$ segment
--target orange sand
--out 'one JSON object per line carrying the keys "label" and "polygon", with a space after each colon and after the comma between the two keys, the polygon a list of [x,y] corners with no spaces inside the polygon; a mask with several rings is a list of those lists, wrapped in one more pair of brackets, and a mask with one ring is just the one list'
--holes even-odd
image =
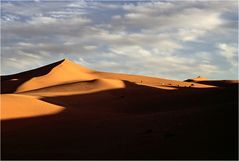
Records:
{"label": "orange sand", "polygon": [[53,114],[55,114],[65,109],[64,108],[64,107],[59,106],[44,102],[33,98],[29,96],[20,95],[14,94],[5,94],[1,95],[1,119],[4,120],[10,119],[23,118],[39,116]]}

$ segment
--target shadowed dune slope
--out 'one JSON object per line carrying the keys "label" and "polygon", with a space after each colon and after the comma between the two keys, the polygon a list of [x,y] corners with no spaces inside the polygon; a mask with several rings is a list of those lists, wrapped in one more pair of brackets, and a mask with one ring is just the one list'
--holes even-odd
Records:
{"label": "shadowed dune slope", "polygon": [[203,80],[188,79],[183,82],[186,82],[196,83],[200,84],[213,86],[218,87],[237,87],[239,83],[239,81],[237,80],[205,80],[201,79]]}
{"label": "shadowed dune slope", "polygon": [[[124,81],[125,88],[114,89],[84,94],[78,94],[58,96],[56,95],[44,96],[47,92],[52,93],[50,88],[44,89],[46,93],[38,93],[43,96],[40,100],[50,104],[65,107],[65,110],[55,115],[7,120],[2,122],[2,153],[4,159],[79,159],[159,159],[235,159],[237,156],[237,95],[237,89],[233,88],[197,88],[175,87],[177,90],[169,90],[146,86]],[[59,86],[52,91],[61,91]],[[8,101],[14,102],[15,97]]]}
{"label": "shadowed dune slope", "polygon": [[208,85],[220,87],[237,87],[239,83],[239,81],[237,80],[208,80],[206,81],[197,81],[197,83]]}

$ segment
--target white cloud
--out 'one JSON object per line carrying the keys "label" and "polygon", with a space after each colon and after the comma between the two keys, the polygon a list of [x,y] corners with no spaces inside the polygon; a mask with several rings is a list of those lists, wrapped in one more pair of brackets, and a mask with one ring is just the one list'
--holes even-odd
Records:
{"label": "white cloud", "polygon": [[219,43],[217,46],[220,51],[219,51],[221,55],[227,59],[232,65],[237,66],[238,66],[238,48],[237,44],[233,44]]}
{"label": "white cloud", "polygon": [[236,44],[228,44],[224,43],[220,43],[219,42],[218,47],[221,51],[220,50],[221,55],[229,59],[230,59],[234,58],[237,54],[237,50],[238,50],[236,46]]}
{"label": "white cloud", "polygon": [[112,19],[116,19],[115,20],[123,18],[120,16],[122,15],[116,15],[112,16]]}
{"label": "white cloud", "polygon": [[[158,4],[156,3],[142,3],[142,5],[131,5],[127,9],[128,13],[121,19],[127,24],[134,26],[139,26],[143,28],[156,28],[159,30],[165,29],[182,28],[186,27],[187,28],[201,29],[208,30],[212,29],[221,24],[220,12],[213,10],[210,8],[203,9],[195,8],[194,6],[190,6],[191,2],[185,4],[189,4],[183,8],[179,5],[167,2],[168,3],[162,3],[162,2]],[[169,13],[168,7],[170,7],[173,12]],[[182,11],[175,12],[180,9]]]}
{"label": "white cloud", "polygon": [[[23,2],[15,3],[3,3],[2,8],[2,52],[3,60],[9,63],[3,65],[14,71],[17,69],[24,69],[32,67],[32,65],[27,65],[27,61],[31,61],[42,60],[34,63],[39,65],[45,62],[53,61],[64,56],[75,59],[79,62],[96,69],[109,69],[115,72],[123,72],[135,74],[139,74],[164,76],[170,78],[184,79],[196,73],[210,77],[219,77],[226,73],[232,77],[235,77],[236,68],[237,48],[237,20],[235,20],[238,6],[236,1],[229,1],[225,3],[221,1],[206,2],[202,1],[188,1],[184,3],[175,1],[131,2],[124,3],[108,2],[89,2],[83,1],[66,3],[66,2],[39,2],[35,3],[27,3]],[[227,61],[221,60],[223,56]],[[217,72],[220,67],[221,73]],[[22,63],[17,64],[17,60]]]}
{"label": "white cloud", "polygon": [[[25,53],[22,56],[22,54],[20,51],[17,56],[16,54],[15,57],[6,58],[2,58],[1,65],[1,74],[10,74],[10,73],[6,73],[3,71],[8,71],[9,69],[10,68],[15,70],[15,72],[20,72],[31,69],[35,68],[42,65],[44,61],[41,57],[33,54]],[[11,71],[12,75],[13,73]]]}
{"label": "white cloud", "polygon": [[97,49],[97,46],[90,45],[89,46],[85,46],[83,47],[87,50],[93,50]]}
{"label": "white cloud", "polygon": [[135,46],[137,45],[133,46],[123,46],[119,47],[115,46],[110,49],[113,53],[127,56],[127,55],[132,57],[132,56],[137,58],[140,57],[144,57],[153,56],[150,54],[152,53],[139,46]]}
{"label": "white cloud", "polygon": [[204,30],[194,29],[193,28],[189,29],[185,28],[182,28],[178,30],[178,37],[179,37],[184,41],[192,41],[197,39],[198,37],[203,35],[204,33],[205,35],[205,31]]}
{"label": "white cloud", "polygon": [[34,25],[49,24],[53,24],[57,22],[57,19],[50,17],[36,17],[32,19],[29,23],[30,25]]}

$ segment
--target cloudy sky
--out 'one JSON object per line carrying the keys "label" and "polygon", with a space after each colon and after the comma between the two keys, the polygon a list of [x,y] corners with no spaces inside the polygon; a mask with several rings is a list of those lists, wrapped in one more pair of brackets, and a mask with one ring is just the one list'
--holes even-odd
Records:
{"label": "cloudy sky", "polygon": [[1,74],[10,74],[34,68],[54,62],[64,58],[68,58],[82,65],[96,70],[153,76],[182,80],[200,75],[212,79],[238,79],[238,7],[237,0],[219,1],[169,1],[165,0],[161,1],[146,2],[134,1],[117,1],[112,2],[106,1],[44,1],[39,0],[35,1],[2,1],[1,8]]}

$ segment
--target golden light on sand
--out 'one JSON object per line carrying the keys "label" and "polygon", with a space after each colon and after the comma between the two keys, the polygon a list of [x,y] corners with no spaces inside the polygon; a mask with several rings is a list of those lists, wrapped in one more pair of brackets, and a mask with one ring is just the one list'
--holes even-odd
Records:
{"label": "golden light on sand", "polygon": [[13,94],[3,94],[5,95],[1,95],[1,120],[17,119],[22,118],[29,118],[39,116],[50,115],[58,113],[64,110],[65,108],[63,107],[48,103],[35,99],[30,96],[21,95]]}

